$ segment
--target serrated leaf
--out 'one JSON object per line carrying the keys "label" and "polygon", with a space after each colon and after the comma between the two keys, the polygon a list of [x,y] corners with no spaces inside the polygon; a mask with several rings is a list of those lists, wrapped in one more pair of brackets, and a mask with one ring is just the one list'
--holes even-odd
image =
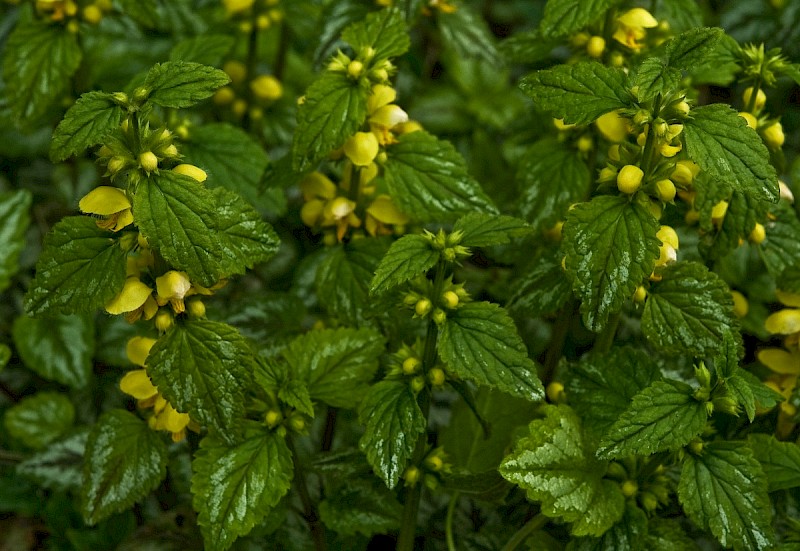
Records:
{"label": "serrated leaf", "polygon": [[387,147],[388,160],[383,165],[386,184],[391,195],[403,212],[416,221],[425,222],[432,221],[441,222],[453,220],[459,216],[472,211],[496,213],[497,209],[483,191],[479,183],[469,175],[465,161],[450,143],[440,140],[423,130],[401,135],[397,143]]}
{"label": "serrated leaf", "polygon": [[3,417],[4,426],[10,435],[30,448],[40,450],[63,435],[73,424],[75,416],[75,410],[73,405],[65,395],[54,392],[39,392],[23,399],[6,410]]}
{"label": "serrated leaf", "polygon": [[291,379],[282,382],[278,392],[278,398],[283,402],[289,406],[312,418],[314,417],[314,410],[312,400],[307,386],[305,382],[297,379]]}
{"label": "serrated leaf", "polygon": [[800,264],[796,266],[788,266],[781,272],[776,285],[777,288],[783,291],[793,293],[800,293]]}
{"label": "serrated leaf", "polygon": [[283,437],[254,421],[243,421],[242,425],[243,439],[233,447],[215,435],[210,434],[204,438],[192,464],[192,482],[193,506],[198,512],[198,520],[206,547],[210,551],[223,551],[229,548],[238,537],[245,535],[257,524],[263,520],[267,514],[289,490],[293,476],[293,464],[292,455]]}
{"label": "serrated leaf", "polygon": [[683,465],[678,491],[678,496],[687,515],[698,525],[710,530],[724,547],[732,547],[736,550],[761,550],[770,548],[774,540],[771,525],[771,509],[767,491],[767,484],[761,467],[748,445],[739,442],[717,441],[705,444],[701,455],[687,455]]}
{"label": "serrated leaf", "polygon": [[0,292],[5,291],[11,283],[11,279],[17,272],[19,268],[18,264],[20,255],[25,246],[25,234],[30,222],[30,209],[32,201],[32,194],[26,190],[16,190],[16,191],[0,193]]}
{"label": "serrated leaf", "polygon": [[384,351],[384,338],[373,329],[365,329],[340,328],[309,332],[293,340],[283,352],[283,356],[289,364],[291,377],[296,378],[306,383],[311,398],[321,401],[331,406],[343,408],[354,408],[368,389],[368,384],[372,379],[378,367],[378,358]]}
{"label": "serrated leaf", "polygon": [[673,37],[661,46],[666,57],[665,61],[669,67],[685,71],[691,70],[702,63],[706,62],[716,49],[721,37],[724,33],[721,28],[704,27],[691,29]]}
{"label": "serrated leaf", "polygon": [[459,231],[463,233],[459,244],[468,247],[482,247],[509,243],[512,238],[520,237],[530,234],[533,230],[523,220],[509,216],[478,213],[469,213],[454,223],[453,232]]}
{"label": "serrated leaf", "polygon": [[704,18],[701,8],[695,0],[662,0],[657,4],[653,13],[657,20],[661,21],[663,19],[668,21],[671,28],[678,32],[702,26]]}
{"label": "serrated leaf", "polygon": [[392,493],[384,486],[372,481],[362,481],[356,480],[336,487],[319,505],[320,517],[327,527],[342,535],[349,535],[362,534],[367,537],[399,528],[403,508]]}
{"label": "serrated leaf", "polygon": [[463,495],[475,500],[493,503],[501,503],[508,494],[513,486],[498,473],[497,464],[490,470],[473,474],[473,471],[457,472],[451,473],[445,476],[442,482],[442,488],[452,491],[456,491]]}
{"label": "serrated leaf", "polygon": [[196,320],[178,324],[156,341],[147,358],[147,372],[162,395],[178,410],[189,414],[194,420],[217,429],[221,438],[227,441],[233,440],[245,415],[243,391],[248,381],[249,365],[252,361],[246,342],[234,328],[223,323],[205,320]]}
{"label": "serrated leaf", "polygon": [[13,331],[14,343],[19,354],[26,366],[46,379],[55,381],[73,388],[84,388],[88,383],[92,373],[92,360],[95,346],[94,325],[91,318],[82,316],[61,316],[38,319],[21,316],[14,320]]}
{"label": "serrated leaf", "polygon": [[63,160],[73,155],[79,154],[89,147],[103,142],[106,135],[111,131],[119,127],[124,113],[122,108],[114,100],[112,94],[95,91],[83,94],[66,113],[63,119],[55,129],[50,147],[50,159],[55,162]]}
{"label": "serrated leaf", "polygon": [[351,24],[364,19],[374,5],[361,0],[342,0],[325,5],[320,20],[322,26],[319,30],[319,44],[314,53],[314,65],[318,66],[335,51],[335,47],[343,29]]}
{"label": "serrated leaf", "polygon": [[551,0],[546,4],[544,15],[540,24],[540,30],[543,36],[551,38],[566,35],[582,29],[602,16],[611,7],[619,3],[619,0]]}
{"label": "serrated leaf", "polygon": [[637,87],[636,95],[639,102],[648,101],[660,94],[669,93],[675,90],[679,87],[682,76],[681,72],[677,69],[666,64],[661,59],[655,58],[647,58],[636,69],[636,71],[631,80],[631,87]]}
{"label": "serrated leaf", "polygon": [[749,405],[742,403],[742,399],[750,399],[751,394],[756,408],[770,409],[782,401],[783,397],[777,392],[768,386],[755,375],[747,370],[740,368],[728,382],[730,390],[736,394],[739,399],[741,404],[745,407],[749,414]]}
{"label": "serrated leaf", "polygon": [[501,65],[503,61],[499,55],[496,47],[494,37],[486,22],[467,4],[462,4],[452,13],[437,12],[437,21],[441,35],[442,41],[446,48],[450,48],[459,56],[463,58],[476,58],[494,66]]}
{"label": "serrated leaf", "polygon": [[644,351],[628,347],[614,348],[605,353],[592,353],[581,358],[578,362],[570,364],[566,377],[566,388],[572,406],[584,420],[584,426],[602,436],[628,408],[634,396],[662,377],[654,359]]}
{"label": "serrated leaf", "polygon": [[714,367],[717,374],[721,379],[727,379],[739,371],[739,362],[743,355],[744,351],[740,344],[740,339],[738,339],[731,333],[725,333],[722,337],[722,342],[720,348],[714,352]]}
{"label": "serrated leaf", "polygon": [[698,551],[698,547],[694,540],[687,535],[678,520],[659,518],[651,518],[647,525],[648,533],[644,544],[645,548],[651,551]]}
{"label": "serrated leaf", "polygon": [[113,233],[99,228],[91,217],[66,217],[56,224],[45,238],[42,253],[36,265],[36,275],[25,297],[25,309],[28,314],[34,315],[58,313],[90,313],[103,306],[121,291],[125,278],[126,253],[118,244]]}
{"label": "serrated leaf", "polygon": [[748,441],[756,459],[760,464],[769,483],[769,492],[800,487],[800,446],[793,442],[786,442],[778,441],[774,436],[766,434],[749,434]]}
{"label": "serrated leaf", "polygon": [[418,437],[426,431],[427,421],[408,383],[401,381],[388,381],[384,380],[372,386],[362,401],[358,412],[359,422],[365,426],[365,431],[359,441],[359,447],[365,454],[376,475],[380,477],[390,489],[396,486],[414,450]]}
{"label": "serrated leaf", "polygon": [[546,418],[530,422],[528,435],[517,442],[512,453],[505,458],[499,469],[501,476],[518,485],[526,491],[528,499],[541,502],[542,513],[548,517],[561,518],[567,522],[574,522],[572,533],[577,536],[590,535],[600,536],[623,516],[625,500],[618,486],[602,478],[605,471],[605,464],[597,459],[586,449],[579,419],[567,405],[546,405],[541,408]]}
{"label": "serrated leaf", "polygon": [[83,474],[83,483],[81,491],[82,503],[81,511],[87,523],[93,524],[127,508],[147,495],[159,484],[166,474],[168,451],[160,435],[148,427],[146,423],[127,411],[116,409],[105,412],[92,429],[87,443]]}
{"label": "serrated leaf", "polygon": [[217,229],[224,248],[222,252],[228,257],[225,266],[230,273],[243,274],[257,264],[268,260],[277,253],[280,240],[271,226],[263,220],[260,215],[237,194],[222,188],[217,188],[210,191],[215,200],[217,214],[219,218],[216,222]]}
{"label": "serrated leaf", "polygon": [[214,66],[219,64],[222,60],[229,52],[233,46],[235,41],[233,37],[225,34],[204,34],[199,36],[183,39],[174,46],[170,53],[170,61],[182,61]]}
{"label": "serrated leaf", "polygon": [[500,52],[509,63],[520,64],[532,64],[540,61],[548,57],[550,53],[558,43],[551,39],[544,39],[538,30],[517,32],[500,42],[499,47]]}
{"label": "serrated leaf", "polygon": [[648,531],[647,515],[632,502],[628,502],[625,507],[625,512],[621,519],[617,522],[600,537],[573,538],[566,546],[565,551],[616,551],[624,549],[628,551],[645,551],[645,536]]}
{"label": "serrated leaf", "polygon": [[3,64],[3,75],[9,107],[14,118],[18,124],[28,124],[43,115],[50,105],[66,91],[71,77],[79,67],[82,57],[82,52],[75,34],[68,31],[64,25],[51,25],[36,22],[17,24],[9,36],[4,47]]}
{"label": "serrated leaf", "polygon": [[557,118],[562,118],[566,124],[588,124],[607,112],[631,106],[633,98],[625,85],[626,77],[621,70],[605,66],[595,62],[579,62],[573,65],[559,65],[553,68],[537,71],[523,78],[520,83],[520,88],[533,99],[537,107]]}
{"label": "serrated leaf", "polygon": [[668,266],[659,273],[663,279],[651,285],[642,316],[642,330],[649,343],[664,352],[682,353],[689,352],[696,356],[713,355],[723,346],[725,334],[738,334],[738,324],[733,313],[733,302],[726,284],[717,275],[698,263],[690,262],[678,262]]}
{"label": "serrated leaf", "polygon": [[149,91],[148,100],[163,107],[174,108],[182,108],[189,107],[211,96],[219,88],[229,83],[230,79],[227,74],[218,69],[196,63],[184,61],[170,61],[154,65],[149,71],[143,85]]}
{"label": "serrated leaf", "polygon": [[537,376],[537,365],[528,357],[525,345],[517,333],[514,323],[502,307],[488,302],[470,302],[449,313],[439,335],[438,350],[441,359],[460,377],[533,401],[543,398],[543,387]]}
{"label": "serrated leaf", "polygon": [[563,228],[562,250],[566,253],[565,269],[572,279],[573,289],[582,302],[581,311],[585,325],[593,331],[599,331],[604,327],[610,315],[620,310],[624,302],[632,296],[638,285],[651,274],[658,256],[660,242],[655,236],[659,226],[658,222],[646,208],[623,197],[617,196],[599,196],[586,203],[580,203],[570,210]]}
{"label": "serrated leaf", "polygon": [[16,468],[17,473],[34,481],[45,488],[61,491],[75,490],[80,487],[82,479],[82,468],[88,436],[88,430],[82,430],[64,439],[50,444],[46,449],[39,453],[33,455],[18,464]]}
{"label": "serrated leaf", "polygon": [[770,275],[778,281],[786,270],[792,267],[800,266],[800,240],[796,238],[800,233],[800,221],[794,209],[789,205],[782,201],[770,209],[774,218],[766,226],[766,238],[759,247],[759,252]]}
{"label": "serrated leaf", "polygon": [[726,381],[727,388],[731,396],[735,399],[739,406],[744,409],[750,422],[754,421],[757,404],[753,389],[748,381],[744,378],[735,374]]}
{"label": "serrated leaf", "polygon": [[693,388],[683,382],[672,380],[656,381],[634,396],[629,407],[611,427],[601,441],[596,455],[602,458],[622,458],[634,455],[646,456],[656,452],[665,450],[674,451],[687,444],[705,428],[708,416],[704,403],[693,398]]}
{"label": "serrated leaf", "polygon": [[779,195],[776,172],[770,163],[769,152],[759,136],[731,107],[721,104],[713,104],[692,109],[692,117],[685,122],[683,134],[688,154],[703,170],[707,170],[712,176],[729,182],[740,192],[754,195],[767,201],[776,202]]}
{"label": "serrated leaf", "polygon": [[357,53],[371,47],[374,51],[373,63],[401,55],[407,51],[410,45],[408,30],[404,19],[398,9],[385,9],[368,14],[364,21],[352,24],[343,31],[342,39],[351,45]]}
{"label": "serrated leaf", "polygon": [[440,260],[441,252],[433,249],[431,241],[423,235],[406,235],[394,242],[376,268],[375,273],[370,284],[370,294],[378,294],[383,293],[428,271]]}
{"label": "serrated leaf", "polygon": [[315,165],[332,151],[342,146],[347,139],[358,131],[367,114],[366,107],[368,91],[342,72],[326,72],[306,90],[306,101],[298,108],[297,125],[292,146],[292,166],[295,171],[304,171],[313,169]]}
{"label": "serrated leaf", "polygon": [[119,0],[124,14],[146,28],[154,29],[160,26],[159,8],[158,0]]}
{"label": "serrated leaf", "polygon": [[566,303],[572,296],[572,289],[569,281],[565,276],[559,261],[551,254],[536,261],[532,269],[527,271],[522,279],[514,282],[511,288],[516,290],[507,305],[509,312],[516,317],[521,316],[532,318],[554,313]]}

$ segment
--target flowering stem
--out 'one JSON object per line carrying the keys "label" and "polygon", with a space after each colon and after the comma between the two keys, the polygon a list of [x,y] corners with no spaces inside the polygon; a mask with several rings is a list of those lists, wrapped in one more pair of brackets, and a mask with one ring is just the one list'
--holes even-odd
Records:
{"label": "flowering stem", "polygon": [[522,543],[534,532],[545,525],[548,519],[541,513],[532,518],[518,531],[511,537],[501,551],[513,551],[519,548]]}
{"label": "flowering stem", "polygon": [[757,99],[761,84],[761,79],[759,76],[755,81],[751,91],[750,97],[746,106],[745,111],[749,113],[754,114]]}
{"label": "flowering stem", "polygon": [[614,340],[621,318],[621,313],[617,313],[609,319],[606,326],[596,338],[593,348],[594,351],[601,352],[606,352],[610,350]]}
{"label": "flowering stem", "polygon": [[324,527],[320,522],[320,519],[309,493],[305,474],[302,468],[295,445],[291,436],[287,436],[286,441],[293,458],[295,485],[300,495],[300,498],[303,505],[303,515],[311,531],[316,551],[327,551],[327,546]]}
{"label": "flowering stem", "polygon": [[460,491],[455,491],[449,503],[446,516],[445,531],[448,551],[456,551],[456,549],[452,527],[454,514],[460,495]]}
{"label": "flowering stem", "polygon": [[[652,121],[648,126],[646,141],[642,154],[641,168],[644,174],[644,180],[648,177],[651,162],[653,154],[653,149],[657,140],[657,137],[654,131]],[[654,100],[652,119],[654,120],[658,117],[660,110],[661,96],[659,93]]]}

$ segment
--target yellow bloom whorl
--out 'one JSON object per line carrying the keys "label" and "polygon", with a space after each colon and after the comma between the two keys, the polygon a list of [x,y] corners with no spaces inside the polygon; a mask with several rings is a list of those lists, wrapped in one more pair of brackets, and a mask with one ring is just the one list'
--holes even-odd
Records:
{"label": "yellow bloom whorl", "polygon": [[123,288],[120,293],[105,305],[106,311],[111,314],[116,315],[134,311],[143,306],[152,293],[152,289],[135,277],[128,277],[125,282]]}

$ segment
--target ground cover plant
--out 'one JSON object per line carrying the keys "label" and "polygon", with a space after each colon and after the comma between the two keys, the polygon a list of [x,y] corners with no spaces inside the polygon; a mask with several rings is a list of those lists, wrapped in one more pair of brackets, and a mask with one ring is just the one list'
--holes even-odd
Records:
{"label": "ground cover plant", "polygon": [[798,128],[800,3],[592,0],[6,0],[0,7],[0,292],[0,549],[107,550],[587,550],[800,550],[800,250]]}

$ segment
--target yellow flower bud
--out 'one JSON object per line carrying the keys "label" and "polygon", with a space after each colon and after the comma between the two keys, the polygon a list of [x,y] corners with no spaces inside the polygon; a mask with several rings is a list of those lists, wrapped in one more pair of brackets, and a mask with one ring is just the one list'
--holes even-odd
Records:
{"label": "yellow flower bud", "polygon": [[711,214],[712,220],[716,221],[720,221],[725,215],[727,211],[729,204],[727,201],[720,201],[712,208],[712,212]]}
{"label": "yellow flower bud", "polygon": [[744,111],[737,114],[744,119],[749,127],[755,130],[757,129],[758,123],[756,117],[749,113]]}
{"label": "yellow flower bud", "polygon": [[113,176],[117,174],[121,170],[125,167],[126,162],[124,158],[117,156],[110,158],[107,166],[109,173]]}
{"label": "yellow flower bud", "polygon": [[126,353],[129,360],[134,364],[143,367],[145,366],[146,359],[151,349],[156,342],[156,339],[139,336],[131,338],[127,343],[126,348]]}
{"label": "yellow flower bud", "polygon": [[265,101],[274,101],[283,96],[283,87],[278,79],[271,75],[260,75],[250,82],[250,86],[252,93],[259,99]]}
{"label": "yellow flower bud", "polygon": [[740,318],[744,318],[747,314],[749,310],[749,305],[747,300],[742,293],[741,293],[732,289],[731,293],[733,301],[733,310],[736,317]]}
{"label": "yellow flower bud", "polygon": [[671,202],[674,200],[676,193],[676,189],[674,183],[669,179],[663,179],[656,182],[656,188],[659,199],[665,202]]}
{"label": "yellow flower bud", "polygon": [[687,160],[678,161],[671,175],[671,179],[676,183],[685,186],[687,186],[691,184],[694,178],[698,174],[700,169],[694,162]]}
{"label": "yellow flower bud", "polygon": [[763,129],[761,133],[764,141],[767,146],[773,149],[779,149],[784,144],[785,138],[781,123],[777,122]]}
{"label": "yellow flower bud", "polygon": [[622,494],[626,497],[630,498],[636,495],[638,491],[638,485],[635,481],[631,480],[626,480],[621,487]]}
{"label": "yellow flower bud", "polygon": [[348,64],[347,69],[348,74],[351,78],[356,79],[362,74],[364,66],[362,62],[357,60],[353,60]]}
{"label": "yellow flower bud", "polygon": [[103,19],[103,14],[100,8],[96,5],[90,4],[83,9],[82,16],[85,21],[90,24],[95,25],[99,23]]}
{"label": "yellow flower bud", "polygon": [[409,375],[416,373],[421,365],[421,361],[415,357],[410,357],[405,359],[402,365],[402,370],[404,374]]}
{"label": "yellow flower bud", "polygon": [[221,106],[228,105],[232,103],[235,100],[236,96],[235,92],[231,86],[224,86],[216,91],[213,97],[214,103]]}
{"label": "yellow flower bud", "polygon": [[161,310],[155,317],[154,323],[158,331],[162,333],[168,331],[174,324],[174,319],[173,314],[166,310]]}
{"label": "yellow flower bud", "polygon": [[261,30],[264,30],[270,27],[272,23],[268,15],[262,14],[257,17],[256,22],[256,27]]}
{"label": "yellow flower bud", "polygon": [[[759,88],[758,92],[756,96],[754,108],[757,111],[761,109],[765,105],[766,99],[766,95],[763,90]],[[753,87],[749,87],[744,90],[743,95],[743,101],[746,107],[750,104],[751,98],[753,91]]]}
{"label": "yellow flower bud", "polygon": [[344,143],[344,153],[354,165],[362,167],[366,166],[374,161],[379,151],[379,143],[375,135],[369,132],[358,132]]}
{"label": "yellow flower bud", "polygon": [[600,58],[605,50],[606,42],[604,38],[600,36],[592,36],[588,41],[586,47],[587,54],[591,57],[596,59]]}
{"label": "yellow flower bud", "polygon": [[441,368],[432,368],[428,373],[428,380],[430,381],[431,385],[436,387],[441,386],[445,383],[446,377],[444,372]]}
{"label": "yellow flower bud", "polygon": [[765,322],[765,327],[770,333],[787,335],[800,332],[800,309],[784,309],[770,315]]}
{"label": "yellow flower bud", "polygon": [[247,112],[248,106],[247,102],[243,98],[238,98],[234,100],[231,109],[232,113],[237,117],[241,117]]}
{"label": "yellow flower bud", "polygon": [[593,142],[592,138],[588,135],[584,134],[577,141],[576,146],[579,151],[583,153],[587,153],[591,151],[593,147]]}
{"label": "yellow flower bud", "polygon": [[271,428],[273,428],[279,424],[283,420],[283,416],[280,411],[274,410],[269,410],[265,416],[265,421],[267,425]]}
{"label": "yellow flower bud", "polygon": [[761,244],[765,240],[766,236],[765,228],[761,223],[756,223],[753,229],[749,235],[749,241],[755,244]]}
{"label": "yellow flower bud", "polygon": [[643,304],[645,301],[648,293],[645,287],[640,285],[636,289],[633,298],[634,302],[638,304]]}
{"label": "yellow flower bud", "polygon": [[236,60],[228,60],[223,65],[223,71],[228,74],[233,84],[237,85],[242,83],[246,77],[247,73],[247,69],[244,63]]}
{"label": "yellow flower bud", "polygon": [[254,0],[222,0],[224,6],[226,11],[231,15],[246,11],[252,7],[254,3]]}
{"label": "yellow flower bud", "polygon": [[312,228],[319,224],[323,215],[325,204],[322,200],[315,199],[307,202],[302,206],[300,214],[301,219],[305,225]]}
{"label": "yellow flower bud", "polygon": [[451,291],[446,291],[442,296],[442,302],[445,307],[449,309],[453,309],[457,307],[459,303],[459,297],[455,292]]}
{"label": "yellow flower bud", "polygon": [[426,316],[432,310],[433,306],[430,300],[426,298],[418,300],[415,306],[415,312],[417,316],[422,317]]}
{"label": "yellow flower bud", "polygon": [[198,167],[190,164],[180,164],[173,168],[172,171],[177,173],[191,178],[201,183],[207,180],[207,173]]}
{"label": "yellow flower bud", "polygon": [[149,173],[157,169],[158,165],[158,159],[154,153],[150,151],[148,151],[140,154],[139,159],[140,165],[142,169]]}
{"label": "yellow flower bud", "polygon": [[562,401],[565,393],[564,386],[561,382],[554,381],[549,383],[546,389],[546,395],[549,401],[553,403],[557,403]]}
{"label": "yellow flower bud", "polygon": [[[595,122],[595,125],[602,135],[609,141],[618,143],[624,141],[630,131],[630,124],[628,119],[620,115],[619,111],[612,111],[600,116]],[[617,147],[617,156],[618,154],[618,145]]]}
{"label": "yellow flower bud", "polygon": [[674,229],[670,226],[666,225],[662,225],[656,234],[656,237],[663,243],[669,244],[671,246],[675,249],[679,249],[679,239],[677,234]]}
{"label": "yellow flower bud", "polygon": [[619,172],[617,176],[617,186],[620,191],[627,194],[634,194],[640,187],[644,173],[640,168],[634,165],[625,165]]}

